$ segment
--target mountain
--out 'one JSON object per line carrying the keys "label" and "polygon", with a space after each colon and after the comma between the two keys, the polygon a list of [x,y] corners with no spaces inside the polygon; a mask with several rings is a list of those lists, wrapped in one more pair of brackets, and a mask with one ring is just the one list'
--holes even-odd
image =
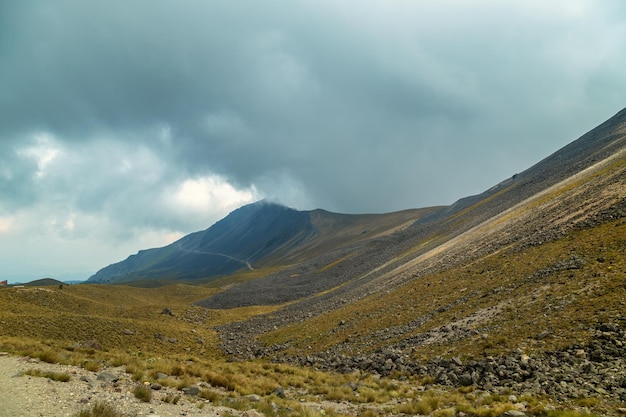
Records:
{"label": "mountain", "polygon": [[[49,359],[57,346],[59,359],[85,368],[124,364],[134,380],[156,382],[156,370],[169,374],[167,389],[207,381],[225,395],[226,405],[253,392],[263,398],[262,409],[293,415],[307,414],[299,407],[303,398],[337,415],[446,415],[623,416],[626,401],[626,109],[562,149],[478,195],[466,197],[449,206],[379,215],[343,215],[320,210],[301,212],[266,202],[245,206],[203,232],[194,233],[165,248],[146,250],[111,268],[113,279],[141,279],[162,285],[161,276],[192,276],[212,261],[218,267],[228,263],[238,272],[207,282],[200,278],[151,289],[122,285],[77,285],[45,288],[3,288],[0,292],[1,350]],[[100,351],[75,347],[94,340],[104,347]]]}
{"label": "mountain", "polygon": [[[248,305],[279,304],[292,301],[335,288],[333,292],[325,294],[315,300],[341,298],[359,298],[383,288],[388,290],[409,280],[406,272],[416,269],[418,274],[472,261],[478,256],[519,241],[549,240],[561,235],[564,229],[574,227],[572,222],[582,222],[602,208],[606,208],[620,200],[614,193],[599,193],[602,190],[619,187],[624,159],[626,109],[605,123],[523,172],[516,174],[479,195],[464,198],[451,205],[434,210],[418,219],[411,227],[383,236],[362,240],[333,251],[327,251],[295,266],[247,283],[231,287],[198,304],[212,308],[229,308]],[[575,187],[576,192],[568,205],[568,193],[555,192],[555,187]],[[549,197],[550,192],[555,193],[550,205],[537,203]],[[470,247],[460,244],[470,239],[474,244]],[[582,175],[591,175],[585,180]],[[593,175],[597,171],[603,175]]]}
{"label": "mountain", "polygon": [[262,201],[238,208],[206,230],[190,234],[165,247],[143,250],[121,262],[105,267],[89,278],[88,283],[115,283],[136,281],[181,280],[189,281],[219,277],[243,270],[251,270],[261,267],[289,265],[353,242],[381,234],[388,233],[431,212],[436,209],[417,209],[385,214],[352,215],[332,213],[324,210],[299,211],[275,203]]}
{"label": "mountain", "polygon": [[[626,326],[623,303],[626,295],[626,108],[598,127],[523,172],[516,174],[482,193],[430,212],[408,227],[394,233],[363,240],[317,256],[267,276],[232,286],[195,304],[212,309],[259,305],[277,305],[271,312],[217,327],[224,349],[228,354],[245,358],[263,356],[338,370],[372,370],[385,373],[386,360],[399,364],[414,363],[416,357],[433,358],[442,355],[486,356],[519,350],[529,353],[553,349],[582,350],[600,328]],[[432,372],[442,372],[439,364]]]}

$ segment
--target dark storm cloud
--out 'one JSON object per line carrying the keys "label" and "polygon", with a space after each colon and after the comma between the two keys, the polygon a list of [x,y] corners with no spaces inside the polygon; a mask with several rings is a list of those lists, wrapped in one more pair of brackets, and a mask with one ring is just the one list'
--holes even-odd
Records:
{"label": "dark storm cloud", "polygon": [[301,209],[320,207],[343,212],[380,212],[450,202],[480,191],[540,160],[624,107],[626,34],[624,2],[530,1],[518,4],[496,1],[383,2],[289,1],[127,1],[93,2],[62,0],[51,2],[26,0],[0,3],[0,232],[15,230],[34,219],[68,235],[100,236],[102,241],[132,240],[149,231],[189,232],[208,226],[232,206],[254,198],[273,197]]}

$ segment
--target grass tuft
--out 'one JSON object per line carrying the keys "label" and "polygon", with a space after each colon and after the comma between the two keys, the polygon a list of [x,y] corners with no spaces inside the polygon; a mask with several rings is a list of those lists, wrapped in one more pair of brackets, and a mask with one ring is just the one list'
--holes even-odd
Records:
{"label": "grass tuft", "polygon": [[63,382],[67,382],[71,379],[70,375],[66,373],[48,372],[41,371],[39,370],[31,369],[24,372],[24,375],[29,375],[31,376],[47,378],[54,381]]}
{"label": "grass tuft", "polygon": [[142,384],[138,384],[135,388],[133,392],[135,397],[140,400],[144,402],[150,402],[152,399],[152,393],[151,389],[147,386]]}
{"label": "grass tuft", "polygon": [[90,409],[81,411],[81,412],[75,415],[75,417],[126,417],[111,406],[103,402],[97,402]]}

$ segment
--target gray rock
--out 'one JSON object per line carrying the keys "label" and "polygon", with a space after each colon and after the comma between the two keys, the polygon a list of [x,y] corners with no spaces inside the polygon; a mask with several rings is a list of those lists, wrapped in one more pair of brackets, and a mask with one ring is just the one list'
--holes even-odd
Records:
{"label": "gray rock", "polygon": [[187,387],[182,389],[183,393],[188,396],[195,396],[199,395],[201,391],[200,388],[196,387]]}
{"label": "gray rock", "polygon": [[459,378],[459,384],[463,386],[469,386],[473,384],[473,380],[471,374],[467,373],[463,373]]}
{"label": "gray rock", "polygon": [[101,381],[110,382],[117,382],[119,379],[119,377],[109,372],[102,372],[97,376],[97,380]]}
{"label": "gray rock", "polygon": [[242,415],[242,417],[264,417],[264,414],[260,413],[259,411],[253,410],[246,410]]}
{"label": "gray rock", "polygon": [[286,396],[285,392],[283,388],[279,386],[273,391],[273,395],[274,394],[280,398],[286,398]]}
{"label": "gray rock", "polygon": [[102,350],[102,347],[100,343],[96,340],[87,340],[89,341],[84,341],[80,344],[80,348],[87,349]]}
{"label": "gray rock", "polygon": [[522,417],[527,415],[524,412],[516,410],[508,410],[501,415],[504,417]]}

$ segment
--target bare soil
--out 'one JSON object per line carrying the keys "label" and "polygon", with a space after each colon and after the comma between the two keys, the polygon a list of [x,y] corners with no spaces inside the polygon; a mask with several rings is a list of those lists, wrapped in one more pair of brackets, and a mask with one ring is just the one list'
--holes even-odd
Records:
{"label": "bare soil", "polygon": [[[158,391],[153,391],[153,399],[149,404],[134,397],[133,391],[137,383],[131,380],[122,368],[110,368],[97,372],[91,372],[79,367],[45,363],[36,359],[4,355],[0,357],[0,417],[56,417],[75,416],[83,410],[90,409],[95,402],[104,402],[114,407],[118,412],[131,416],[173,417],[178,416],[219,416],[228,411],[237,416],[239,412],[223,407],[214,407],[198,397],[186,397],[173,388],[164,388]],[[39,370],[45,372],[68,373],[72,378],[67,382],[54,381],[44,377],[37,377],[24,374],[30,370]],[[119,378],[117,382],[97,379],[104,372]],[[167,395],[181,397],[177,404],[163,402]]]}

